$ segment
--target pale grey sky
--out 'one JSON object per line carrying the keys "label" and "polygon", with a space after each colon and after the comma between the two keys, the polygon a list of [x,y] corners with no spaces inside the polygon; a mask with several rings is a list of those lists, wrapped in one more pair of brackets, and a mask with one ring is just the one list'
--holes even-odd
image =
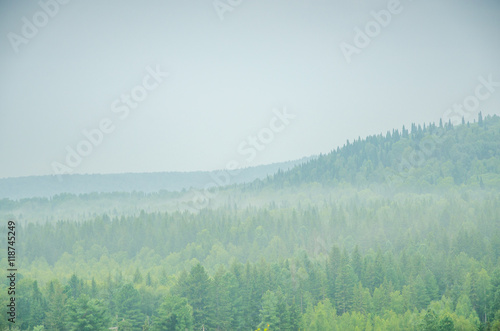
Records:
{"label": "pale grey sky", "polygon": [[[220,7],[232,9],[219,14],[210,0],[156,1],[109,0],[104,2],[69,0],[14,1],[0,0],[0,178],[21,176],[54,174],[54,164],[64,165],[74,173],[109,173],[206,170],[222,169],[233,159],[241,167],[296,159],[313,154],[326,153],[352,139],[399,128],[404,124],[438,121],[449,108],[475,93],[482,80],[500,82],[500,2],[492,0],[415,0],[365,1],[217,0]],[[480,106],[468,112],[473,119],[479,110],[486,114],[500,113],[500,86],[481,87]],[[343,42],[355,46],[356,29],[372,28],[369,45],[352,55],[348,64],[340,46]],[[120,98],[134,90],[139,101],[147,93],[134,109]],[[83,133],[100,127],[109,132],[93,136],[97,143],[93,145]],[[390,12],[390,22],[377,23],[371,12]],[[291,118],[282,122],[277,114],[285,109]],[[78,146],[82,155],[68,159],[68,148],[78,153]],[[257,136],[261,132],[255,146],[247,136]],[[169,72],[168,78],[150,72]]]}

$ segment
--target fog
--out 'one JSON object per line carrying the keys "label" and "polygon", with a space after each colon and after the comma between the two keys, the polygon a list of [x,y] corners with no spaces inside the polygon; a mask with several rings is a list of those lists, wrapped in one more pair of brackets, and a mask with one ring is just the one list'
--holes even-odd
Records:
{"label": "fog", "polygon": [[[0,92],[0,154],[0,178],[65,173],[77,174],[209,170],[225,168],[233,160],[232,166],[243,167],[292,160],[329,151],[355,138],[388,131],[403,125],[461,118],[472,121],[478,113],[493,114],[499,112],[500,5],[499,1],[309,1],[129,1],[40,1],[0,3]],[[276,112],[290,114],[286,121],[275,122]],[[466,111],[448,110],[469,101]]]}

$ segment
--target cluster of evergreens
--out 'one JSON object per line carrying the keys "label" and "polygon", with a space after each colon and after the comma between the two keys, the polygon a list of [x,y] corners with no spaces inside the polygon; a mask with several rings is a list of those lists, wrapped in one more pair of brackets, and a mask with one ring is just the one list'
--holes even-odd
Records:
{"label": "cluster of evergreens", "polygon": [[437,125],[433,123],[421,125],[412,124],[410,129],[395,130],[382,134],[370,136],[365,139],[359,138],[353,142],[348,141],[343,147],[310,161],[287,172],[279,172],[265,182],[255,182],[256,186],[272,184],[276,187],[280,187],[308,182],[317,182],[325,184],[335,184],[347,182],[357,185],[368,185],[374,183],[388,183],[425,190],[435,185],[447,186],[451,184],[462,185],[461,184],[500,187],[500,116],[487,116],[484,121],[480,113],[478,123],[454,126],[450,123]]}
{"label": "cluster of evergreens", "polygon": [[[113,326],[121,330],[373,330],[500,330],[500,199],[499,182],[500,120],[494,116],[474,124],[455,127],[448,125],[420,127],[357,141],[296,169],[253,184],[228,188],[231,196],[216,208],[206,208],[198,211],[93,213],[80,201],[95,201],[95,196],[60,196],[51,200],[26,199],[21,201],[2,200],[1,209],[12,210],[45,204],[57,209],[59,203],[75,204],[74,211],[87,216],[78,221],[55,218],[18,224],[16,248],[19,270],[16,288],[17,317],[15,325],[8,323],[5,313],[0,319],[0,329],[41,330],[105,330]],[[138,196],[147,204],[148,198],[158,204],[158,196],[115,193],[117,201]],[[8,283],[6,278],[0,285],[0,304],[6,308]],[[1,264],[7,266],[6,249],[0,246]],[[416,161],[414,151],[426,156],[424,162]],[[181,193],[163,195],[178,199]],[[431,139],[436,143],[426,145],[420,142]],[[397,177],[386,177],[390,168]],[[7,230],[4,226],[0,232],[4,238]]]}
{"label": "cluster of evergreens", "polygon": [[[291,330],[300,328],[309,330],[348,329],[371,327],[386,329],[424,329],[430,325],[454,325],[456,329],[472,330],[493,325],[498,322],[500,305],[500,195],[472,190],[440,196],[403,194],[393,199],[375,199],[375,194],[351,198],[338,202],[323,202],[320,206],[261,208],[205,210],[199,213],[145,213],[132,217],[110,218],[104,215],[88,222],[59,222],[55,224],[31,224],[18,230],[24,236],[18,246],[23,278],[19,284],[19,327],[24,330],[42,325],[51,330],[81,330],[82,324],[114,326],[121,325],[120,330],[139,330],[143,327],[162,330],[184,330],[184,327],[211,330],[247,330],[260,328]],[[7,291],[1,290],[3,301]]]}

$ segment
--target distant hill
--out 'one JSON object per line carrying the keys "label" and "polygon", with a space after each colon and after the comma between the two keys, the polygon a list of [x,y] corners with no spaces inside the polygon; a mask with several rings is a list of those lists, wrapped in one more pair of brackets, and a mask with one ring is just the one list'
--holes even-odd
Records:
{"label": "distant hill", "polygon": [[410,188],[424,189],[431,186],[470,185],[481,187],[500,187],[500,117],[495,115],[484,118],[479,114],[478,121],[454,126],[450,123],[419,125],[414,124],[408,129],[403,126],[402,130],[394,130],[385,134],[374,135],[351,142],[347,141],[345,145],[325,155],[321,155],[287,172],[280,171],[267,180],[255,183],[256,186],[269,186],[279,187],[315,182],[326,184],[350,183],[355,185],[394,184]]}
{"label": "distant hill", "polygon": [[86,218],[105,213],[112,215],[136,215],[142,211],[149,212],[200,211],[205,208],[248,207],[265,206],[269,204],[284,206],[322,203],[354,196],[362,189],[369,188],[372,194],[388,197],[404,192],[439,194],[452,191],[462,192],[462,187],[480,195],[500,189],[500,116],[489,116],[474,123],[453,126],[449,123],[445,124],[412,125],[409,129],[405,128],[349,142],[327,154],[294,161],[244,169],[230,180],[226,188],[206,192],[205,187],[223,186],[227,183],[217,183],[220,172],[158,173],[99,175],[68,175],[60,182],[56,176],[50,176],[0,179],[0,217],[36,222],[57,219],[72,220]]}
{"label": "distant hill", "polygon": [[[179,191],[192,188],[200,189],[209,184],[218,184],[214,178],[220,171],[205,172],[199,171],[197,172],[171,172],[143,173],[74,175],[62,175],[61,180],[56,176],[35,176],[0,179],[0,199],[19,199],[37,197],[47,198],[64,193],[76,194],[122,192],[139,192],[150,193],[162,191]],[[247,183],[270,176],[279,171],[285,171],[310,159],[311,158],[303,158],[299,160],[245,168],[235,176],[230,176],[229,185]]]}

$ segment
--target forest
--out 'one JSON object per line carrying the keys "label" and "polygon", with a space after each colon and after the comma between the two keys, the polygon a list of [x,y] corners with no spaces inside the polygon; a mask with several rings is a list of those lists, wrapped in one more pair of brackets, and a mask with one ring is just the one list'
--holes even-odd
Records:
{"label": "forest", "polygon": [[[204,203],[192,199],[194,189],[176,192],[67,194],[50,197],[0,200],[0,214],[3,219],[16,221],[18,272],[16,291],[17,315],[15,324],[8,322],[5,312],[0,319],[1,330],[179,330],[500,330],[500,117],[480,115],[475,123],[417,125],[349,142],[328,154],[314,158],[288,171],[282,171],[251,183],[229,185],[207,193]],[[8,278],[0,286],[0,301],[3,308],[8,305]],[[8,265],[6,245],[1,245],[2,266]],[[5,221],[0,230],[2,238],[6,238],[8,230]]]}

